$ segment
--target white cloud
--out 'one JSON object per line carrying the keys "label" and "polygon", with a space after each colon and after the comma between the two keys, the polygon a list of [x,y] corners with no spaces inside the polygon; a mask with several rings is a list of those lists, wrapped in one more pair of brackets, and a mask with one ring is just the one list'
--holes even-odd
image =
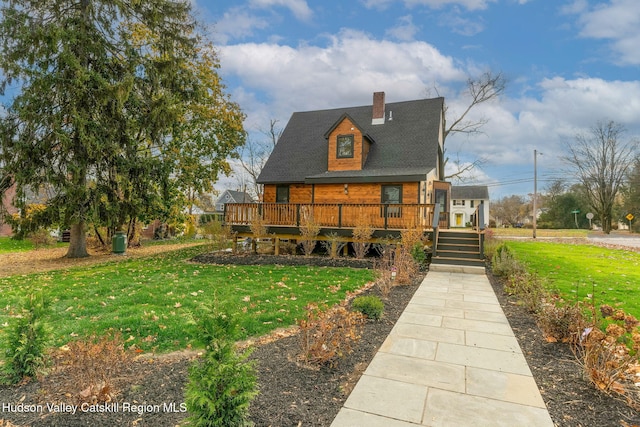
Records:
{"label": "white cloud", "polygon": [[387,35],[395,39],[402,41],[409,41],[414,40],[415,36],[419,30],[419,27],[414,24],[413,20],[411,15],[407,15],[399,18],[398,23],[396,26],[389,29],[386,32]]}
{"label": "white cloud", "polygon": [[[471,119],[486,118],[490,120],[483,128],[484,134],[467,137],[458,135],[447,140],[451,153],[463,152],[466,160],[476,158],[489,158],[485,172],[495,175],[528,176],[534,149],[545,154],[540,166],[549,171],[560,171],[566,166],[559,160],[563,154],[564,144],[572,142],[576,134],[586,131],[601,120],[613,120],[626,126],[628,138],[640,136],[640,124],[636,122],[640,114],[640,82],[608,81],[595,78],[566,79],[555,78],[542,80],[538,85],[539,95],[513,99],[505,98],[498,102],[483,105],[473,112]],[[447,101],[453,115],[466,105],[464,99],[456,97]]]}
{"label": "white cloud", "polygon": [[406,7],[425,6],[435,9],[439,9],[448,6],[460,6],[465,8],[468,10],[479,10],[486,9],[490,3],[495,3],[499,0],[363,0],[362,2],[366,7],[371,8],[384,9],[396,1],[404,3]]}
{"label": "white cloud", "polygon": [[250,0],[250,4],[252,7],[263,8],[270,8],[277,6],[285,7],[291,11],[298,20],[307,21],[312,17],[313,13],[305,0]]}
{"label": "white cloud", "polygon": [[444,14],[440,19],[440,25],[448,27],[455,33],[466,36],[473,36],[483,31],[485,27],[481,17],[476,17],[476,20],[466,19],[456,13],[454,14]]}
{"label": "white cloud", "polygon": [[579,14],[580,36],[586,38],[609,40],[616,57],[616,61],[624,65],[640,65],[640,52],[637,48],[640,44],[640,3],[636,0],[612,0],[605,4],[599,4],[589,9],[584,1],[580,0],[571,5],[573,7],[565,11]]}
{"label": "white cloud", "polygon": [[425,88],[433,86],[433,82],[443,85],[452,82],[465,80],[465,73],[457,67],[452,58],[443,55],[435,48],[427,43],[418,41],[397,43],[372,39],[364,33],[344,29],[335,36],[327,36],[327,46],[302,45],[295,47],[264,43],[250,43],[225,46],[219,49],[223,73],[229,73],[240,79],[244,97],[248,92],[263,93],[263,98],[259,105],[254,104],[250,106],[248,126],[253,126],[252,117],[263,117],[267,114],[286,123],[291,112],[317,109],[369,104],[374,91],[385,91],[389,102],[419,98],[423,95]]}
{"label": "white cloud", "polygon": [[[468,104],[461,91],[468,74],[476,75],[483,70],[482,64],[464,63],[444,54],[427,42],[378,40],[365,33],[352,30],[342,30],[335,35],[325,37],[325,45],[302,44],[294,47],[270,43],[242,43],[220,47],[221,73],[231,75],[235,81],[232,98],[241,105],[248,116],[246,127],[250,132],[267,127],[270,119],[277,119],[283,127],[293,112],[347,106],[370,105],[373,91],[385,91],[389,102],[416,99],[437,94],[426,91],[436,85],[450,108],[449,121]],[[525,94],[512,95],[483,105],[472,112],[470,119],[489,118],[481,134],[469,137],[457,135],[447,139],[448,152],[452,157],[459,153],[462,164],[481,158],[489,160],[481,171],[476,171],[476,183],[526,179],[532,175],[533,149],[544,153],[538,164],[542,175],[565,168],[560,160],[564,143],[572,141],[577,133],[585,131],[601,120],[614,120],[626,126],[630,137],[640,135],[640,81],[611,81],[587,76],[579,78],[549,78],[533,83]],[[502,194],[526,194],[529,182],[520,187],[492,187],[492,191]]]}
{"label": "white cloud", "polygon": [[267,19],[251,14],[244,8],[233,8],[225,12],[223,16],[214,26],[214,33],[217,44],[225,44],[231,39],[241,39],[253,35],[255,29],[263,29],[268,27],[270,23]]}

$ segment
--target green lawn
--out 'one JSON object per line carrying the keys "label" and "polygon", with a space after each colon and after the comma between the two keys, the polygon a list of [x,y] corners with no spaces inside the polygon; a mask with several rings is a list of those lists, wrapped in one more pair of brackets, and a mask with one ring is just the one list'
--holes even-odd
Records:
{"label": "green lawn", "polygon": [[121,330],[130,344],[144,350],[167,351],[200,345],[194,338],[195,328],[188,322],[193,310],[203,303],[211,304],[217,301],[218,306],[238,316],[242,331],[238,339],[265,334],[274,329],[292,325],[304,312],[305,306],[311,302],[334,304],[345,298],[346,292],[356,290],[373,279],[373,271],[355,269],[270,266],[219,266],[190,263],[185,260],[203,251],[203,247],[193,247],[155,256],[93,266],[31,275],[0,278],[0,338],[4,339],[6,327],[19,312],[20,301],[28,293],[41,291],[51,303],[52,312],[48,320],[54,331],[55,345],[62,345],[74,337],[101,333],[111,328]]}
{"label": "green lawn", "polygon": [[[19,252],[24,252],[32,250],[35,250],[35,246],[31,241],[27,239],[19,240],[14,240],[9,237],[0,237],[0,254],[6,253]],[[61,247],[68,246],[68,243],[56,242],[50,247]],[[40,249],[46,249],[45,247]]]}
{"label": "green lawn", "polygon": [[588,245],[578,245],[530,241],[524,242],[508,241],[508,245],[513,251],[517,259],[524,263],[530,271],[534,271],[547,280],[552,290],[557,290],[568,300],[575,301],[593,297],[595,305],[607,304],[619,308],[640,319],[640,253],[630,251],[610,249]]}
{"label": "green lawn", "polygon": [[[536,231],[536,237],[569,237],[574,238],[587,237],[589,230],[579,229],[538,229]],[[524,228],[491,228],[490,230],[494,236],[503,237],[532,237],[533,230]]]}
{"label": "green lawn", "polygon": [[0,254],[5,253],[17,252],[21,252],[35,249],[34,246],[29,240],[14,240],[9,237],[0,237]]}

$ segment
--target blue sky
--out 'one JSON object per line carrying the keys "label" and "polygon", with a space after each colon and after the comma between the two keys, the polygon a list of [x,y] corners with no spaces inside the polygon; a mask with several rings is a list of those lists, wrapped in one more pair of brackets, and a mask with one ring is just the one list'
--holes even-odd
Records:
{"label": "blue sky", "polygon": [[[481,135],[451,137],[447,142],[449,156],[463,163],[482,157],[489,161],[469,177],[466,184],[488,184],[492,198],[533,192],[533,150],[543,153],[538,159],[539,188],[543,189],[549,178],[568,175],[560,159],[563,145],[601,121],[615,120],[626,127],[625,139],[640,135],[640,1],[634,0],[363,0],[350,1],[322,0],[243,0],[221,1],[191,0],[201,21],[205,22],[220,53],[221,72],[229,94],[247,113],[246,127],[253,139],[265,138],[259,130],[268,129],[269,120],[276,119],[283,127],[293,112],[371,104],[373,91],[385,91],[387,103],[444,95],[452,119],[467,103],[464,93],[466,79],[488,70],[504,73],[509,82],[503,98],[474,110],[474,117],[489,119]],[[217,187],[238,186],[238,177],[222,180]]]}

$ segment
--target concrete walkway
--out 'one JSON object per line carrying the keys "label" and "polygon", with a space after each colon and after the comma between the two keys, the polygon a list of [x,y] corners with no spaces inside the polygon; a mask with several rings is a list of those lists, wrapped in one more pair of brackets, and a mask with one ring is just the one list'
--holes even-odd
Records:
{"label": "concrete walkway", "polygon": [[500,306],[486,275],[439,272],[431,271],[426,277],[333,422],[331,427],[348,427],[473,426],[546,426],[553,427],[553,423],[512,330]]}

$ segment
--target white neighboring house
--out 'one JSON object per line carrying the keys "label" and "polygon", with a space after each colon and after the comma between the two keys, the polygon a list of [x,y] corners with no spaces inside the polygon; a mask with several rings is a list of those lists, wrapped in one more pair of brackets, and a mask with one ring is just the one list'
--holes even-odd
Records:
{"label": "white neighboring house", "polygon": [[487,186],[451,186],[450,226],[452,228],[463,227],[472,222],[472,218],[481,202],[484,202],[484,225],[488,227],[489,217],[489,194]]}

